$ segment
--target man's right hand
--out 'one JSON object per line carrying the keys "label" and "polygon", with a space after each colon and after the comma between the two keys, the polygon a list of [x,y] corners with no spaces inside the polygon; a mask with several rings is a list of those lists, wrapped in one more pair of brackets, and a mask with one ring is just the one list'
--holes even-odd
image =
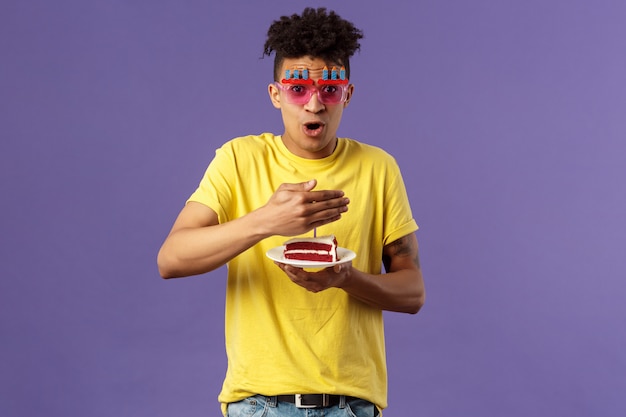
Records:
{"label": "man's right hand", "polygon": [[315,179],[300,183],[282,183],[269,200],[266,205],[258,210],[267,212],[261,217],[267,217],[267,224],[271,229],[268,234],[272,235],[293,236],[305,233],[313,229],[340,219],[342,214],[348,210],[349,200],[341,190],[323,190],[313,191],[317,183]]}

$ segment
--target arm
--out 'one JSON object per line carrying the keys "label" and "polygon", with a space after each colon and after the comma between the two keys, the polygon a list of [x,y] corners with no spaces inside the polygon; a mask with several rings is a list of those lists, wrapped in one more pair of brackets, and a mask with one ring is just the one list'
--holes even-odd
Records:
{"label": "arm", "polygon": [[216,269],[265,238],[274,235],[291,236],[304,233],[316,227],[338,220],[347,209],[348,199],[343,196],[343,192],[336,190],[311,191],[317,183],[313,180],[304,183],[296,184],[282,184],[265,205],[237,219],[220,224],[216,212],[201,203],[189,202],[181,211],[159,252],[157,260],[159,271],[162,277],[169,278],[201,274]]}
{"label": "arm", "polygon": [[158,254],[157,262],[160,274],[164,278],[171,278],[195,275],[210,271],[219,267],[263,238],[262,232],[255,223],[253,214],[241,218],[224,224],[219,224],[217,214],[210,208],[202,204],[190,201],[180,212],[169,234],[165,240]]}
{"label": "arm", "polygon": [[387,274],[369,274],[352,267],[349,263],[337,265],[318,272],[308,272],[302,269],[283,264],[276,264],[296,283],[315,293],[331,287],[341,288],[355,298],[373,307],[385,310],[415,314],[421,309],[425,300],[425,289],[419,261],[417,238],[413,232],[385,246],[383,250],[383,261]]}

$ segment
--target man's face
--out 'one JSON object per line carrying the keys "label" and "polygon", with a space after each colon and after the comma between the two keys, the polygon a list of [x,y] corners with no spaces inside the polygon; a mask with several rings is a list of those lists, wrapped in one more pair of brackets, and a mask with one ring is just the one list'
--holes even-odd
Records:
{"label": "man's face", "polygon": [[[317,94],[313,94],[305,104],[293,104],[286,99],[287,93],[273,83],[268,86],[269,95],[274,106],[281,110],[285,130],[282,139],[286,147],[294,154],[303,158],[314,159],[323,158],[332,154],[336,145],[336,135],[341,119],[343,110],[348,104],[351,98],[353,90],[353,85],[347,86],[347,94],[345,102],[334,104],[325,104],[320,102]],[[324,62],[322,59],[310,57],[303,57],[299,58],[286,58],[282,65],[281,74],[285,74],[285,70],[308,69],[308,78],[314,81],[314,86],[318,88],[318,80],[322,78],[322,73],[325,66],[329,69],[336,65]]]}

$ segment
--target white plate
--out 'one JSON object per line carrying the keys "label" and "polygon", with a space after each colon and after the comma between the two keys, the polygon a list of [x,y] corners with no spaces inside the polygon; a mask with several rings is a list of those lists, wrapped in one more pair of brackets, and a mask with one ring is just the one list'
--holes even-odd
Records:
{"label": "white plate", "polygon": [[348,249],[340,247],[337,247],[338,260],[334,262],[325,262],[307,261],[288,259],[284,258],[283,254],[285,246],[274,247],[266,252],[266,256],[271,259],[278,262],[302,268],[315,268],[332,266],[350,261],[356,258],[356,253]]}

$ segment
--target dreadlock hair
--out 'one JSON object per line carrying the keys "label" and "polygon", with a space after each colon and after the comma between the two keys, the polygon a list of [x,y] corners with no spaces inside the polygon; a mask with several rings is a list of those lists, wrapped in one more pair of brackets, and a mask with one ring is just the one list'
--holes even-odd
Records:
{"label": "dreadlock hair", "polygon": [[360,47],[359,40],[363,38],[363,33],[350,22],[342,18],[333,11],[327,13],[325,8],[315,8],[306,7],[301,15],[282,16],[279,20],[274,21],[268,30],[267,39],[264,45],[264,55],[270,56],[274,51],[274,77],[277,82],[280,76],[282,63],[285,58],[296,58],[307,56],[319,58],[329,63],[336,63],[345,67],[347,78],[350,74],[349,60]]}

